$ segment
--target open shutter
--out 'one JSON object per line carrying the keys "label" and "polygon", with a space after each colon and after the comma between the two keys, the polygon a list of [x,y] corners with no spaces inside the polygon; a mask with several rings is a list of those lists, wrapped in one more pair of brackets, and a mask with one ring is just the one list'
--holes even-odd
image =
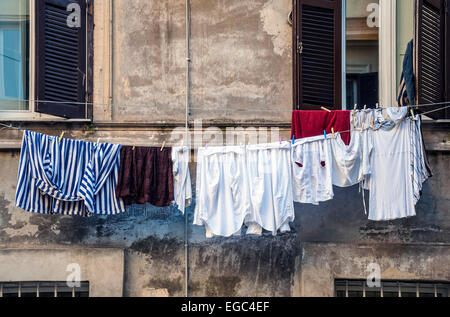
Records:
{"label": "open shutter", "polygon": [[341,7],[341,0],[293,0],[293,74],[294,108],[301,109],[318,109],[322,106],[337,110],[341,109],[342,84],[341,75],[342,70],[341,59]]}
{"label": "open shutter", "polygon": [[[86,99],[86,21],[85,0],[36,0],[36,10],[37,14],[36,21],[36,95],[38,100],[46,101],[36,103],[36,111],[43,113],[69,118],[86,118],[86,105],[82,104]],[[76,2],[80,8],[80,27],[69,27],[67,20],[72,11],[67,11],[68,5]]]}
{"label": "open shutter", "polygon": [[[449,97],[446,91],[448,72],[449,63],[446,59],[446,51],[448,51],[448,40],[446,40],[448,36],[446,16],[446,0],[416,0],[415,29],[415,53],[417,84],[417,104],[423,104],[438,103],[446,101]],[[427,114],[430,118],[439,119],[446,118],[448,113],[445,109]],[[444,105],[433,105],[419,108],[421,112],[426,112],[443,106]]]}

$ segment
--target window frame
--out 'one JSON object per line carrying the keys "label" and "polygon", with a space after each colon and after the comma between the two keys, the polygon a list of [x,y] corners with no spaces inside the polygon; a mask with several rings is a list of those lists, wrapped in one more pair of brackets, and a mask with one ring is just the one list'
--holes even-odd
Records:
{"label": "window frame", "polygon": [[29,66],[28,64],[29,77],[28,94],[29,98],[27,110],[0,110],[0,121],[49,121],[80,122],[91,122],[92,120],[93,82],[93,0],[87,0],[86,11],[86,55],[85,73],[87,78],[85,108],[85,119],[69,119],[57,116],[36,112],[36,98],[37,94],[36,87],[36,55],[37,51],[36,44],[36,31],[36,21],[38,13],[36,9],[36,0],[29,0]]}
{"label": "window frame", "polygon": [[[91,286],[89,281],[80,281],[80,287],[78,293],[83,293],[88,296],[77,296],[76,286],[72,287],[66,286],[67,282],[55,281],[15,281],[1,282],[0,280],[0,298],[4,298],[4,290],[5,286],[17,285],[17,297],[22,297],[22,290],[24,286],[31,287],[36,290],[35,296],[31,296],[32,297],[40,297],[40,286],[44,284],[48,284],[53,287],[53,297],[65,297],[63,296],[58,296],[58,288],[64,285],[65,290],[70,289],[71,293],[71,297],[89,297],[91,293]],[[32,294],[32,292],[28,292],[25,294]],[[29,298],[30,296],[24,296]]]}
{"label": "window frame", "polygon": [[[420,297],[421,292],[420,291],[421,287],[425,288],[427,286],[432,285],[434,288],[434,297],[438,297],[437,294],[438,286],[446,287],[447,293],[447,297],[450,297],[450,282],[446,281],[413,280],[404,280],[380,279],[381,288],[367,288],[367,281],[363,279],[357,279],[335,278],[334,281],[334,297],[341,297],[343,296],[338,296],[338,291],[343,291],[340,286],[336,285],[339,283],[345,283],[345,289],[344,287],[345,295],[344,297],[367,297],[366,294],[367,291],[380,292],[380,297],[384,297],[383,294],[386,288],[392,288],[393,286],[388,284],[396,284],[396,292],[398,291],[398,297],[402,297],[402,288],[414,287],[416,293],[416,297]],[[362,296],[349,296],[349,292],[362,292]],[[349,286],[353,287],[351,290]],[[355,285],[348,285],[353,284]]]}
{"label": "window frame", "polygon": [[[335,103],[332,110],[339,110],[343,108],[345,104],[346,95],[344,91],[344,75],[345,71],[343,65],[343,60],[345,60],[345,42],[343,41],[345,38],[345,25],[343,22],[345,18],[345,11],[346,5],[344,0],[335,0],[340,2],[339,4],[325,3],[318,4],[311,0],[301,0],[302,4],[319,7],[325,7],[330,8],[337,5],[341,10],[335,10],[334,17],[336,22],[340,27],[336,30],[335,28],[334,46],[335,52],[334,61],[334,65],[336,73],[334,77],[335,81],[334,97]],[[300,107],[300,103],[303,94],[300,82],[302,75],[302,64],[301,57],[298,52],[301,34],[302,22],[298,20],[300,13],[299,0],[292,0],[292,58],[292,74],[293,94],[292,98],[293,102],[292,106],[293,110],[320,110],[320,105],[316,105],[306,104]],[[336,87],[340,87],[340,89],[336,89]]]}

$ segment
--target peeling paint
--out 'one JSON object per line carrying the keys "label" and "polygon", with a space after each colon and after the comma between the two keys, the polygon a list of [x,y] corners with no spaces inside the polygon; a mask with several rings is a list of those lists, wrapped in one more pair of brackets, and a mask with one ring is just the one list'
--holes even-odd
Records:
{"label": "peeling paint", "polygon": [[292,2],[289,0],[269,0],[260,12],[260,16],[264,31],[272,37],[272,41],[275,53],[281,56],[286,55],[287,57],[291,55],[292,29],[288,22],[287,23],[289,13],[291,12],[292,6]]}

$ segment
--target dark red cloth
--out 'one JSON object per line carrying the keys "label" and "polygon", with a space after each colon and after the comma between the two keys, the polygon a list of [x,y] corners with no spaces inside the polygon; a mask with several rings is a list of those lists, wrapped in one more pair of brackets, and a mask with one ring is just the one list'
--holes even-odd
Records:
{"label": "dark red cloth", "polygon": [[171,148],[164,148],[161,152],[160,148],[137,147],[123,146],[121,150],[120,165],[116,196],[123,199],[126,205],[147,203],[160,207],[169,206],[174,199],[173,172],[173,165],[171,155]]}
{"label": "dark red cloth", "polygon": [[[335,132],[350,131],[350,111],[334,111],[330,112],[324,111],[311,111],[295,110],[292,114],[291,138],[295,133],[295,139],[299,139],[316,136],[324,134],[324,129],[329,134],[333,133],[331,130],[333,126]],[[350,132],[346,132],[341,134],[342,139],[347,146],[350,142]]]}

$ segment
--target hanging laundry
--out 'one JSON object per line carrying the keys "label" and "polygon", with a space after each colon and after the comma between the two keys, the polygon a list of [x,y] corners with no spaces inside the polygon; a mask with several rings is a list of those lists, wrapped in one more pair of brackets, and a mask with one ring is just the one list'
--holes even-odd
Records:
{"label": "hanging laundry", "polygon": [[119,168],[121,146],[105,143],[101,144],[78,140],[62,139],[59,143],[59,138],[55,136],[50,136],[30,131],[24,131],[18,175],[18,182],[15,201],[15,205],[29,212],[45,214],[55,214],[88,216],[94,214],[108,215],[121,213],[125,211],[123,201],[114,196],[116,187]]}
{"label": "hanging laundry", "polygon": [[403,68],[400,80],[400,85],[398,94],[397,101],[400,106],[415,105],[415,84],[414,61],[413,54],[414,46],[414,42],[412,39],[408,44],[404,57],[403,62]]}
{"label": "hanging laundry", "polygon": [[207,237],[220,236],[228,237],[240,233],[243,224],[251,215],[252,210],[250,197],[244,146],[231,146],[227,147],[217,147],[199,148],[197,156],[196,203],[194,217],[194,225],[205,226]]}
{"label": "hanging laundry", "polygon": [[407,107],[400,108],[390,108],[386,109],[388,115],[397,122],[393,127],[389,125],[382,126],[373,136],[374,146],[371,161],[372,172],[367,179],[366,188],[370,189],[369,210],[369,219],[377,221],[398,219],[408,217],[415,216],[415,203],[410,165],[411,164],[410,141],[410,124],[405,118],[407,111]]}
{"label": "hanging laundry", "polygon": [[253,145],[247,146],[247,166],[252,207],[252,215],[246,223],[248,226],[247,234],[255,234],[260,235],[263,228],[276,236],[278,229],[282,232],[290,231],[289,222],[293,222],[295,217],[293,200],[292,187],[291,150],[291,146],[290,142],[281,142],[280,143]]}
{"label": "hanging laundry", "polygon": [[173,165],[172,158],[172,149],[166,147],[162,149],[155,147],[141,147],[123,146],[120,155],[120,164],[119,177],[116,192],[116,197],[123,199],[126,205],[151,203],[149,204],[159,207],[169,206],[174,199]]}
{"label": "hanging laundry", "polygon": [[408,120],[410,124],[410,129],[411,165],[411,175],[412,179],[415,204],[417,204],[422,194],[422,185],[431,175],[429,172],[429,166],[427,162],[428,160],[426,156],[426,153],[423,148],[423,144],[421,128],[421,120],[419,115],[415,115],[414,120]]}
{"label": "hanging laundry", "polygon": [[358,130],[352,130],[350,144],[346,146],[339,134],[330,140],[332,157],[332,179],[333,185],[340,187],[347,187],[355,185],[363,181],[365,176],[371,174],[370,157],[373,147],[373,130],[365,130],[362,132]]}
{"label": "hanging laundry", "polygon": [[189,169],[190,151],[189,147],[173,147],[172,150],[173,174],[174,184],[174,198],[177,206],[180,211],[184,213],[186,206],[190,206],[192,198],[192,193],[191,178]]}
{"label": "hanging laundry", "polygon": [[292,112],[292,119],[291,136],[295,135],[295,140],[311,137],[323,135],[324,129],[328,135],[331,133],[333,127],[335,132],[342,132],[342,138],[345,144],[348,145],[350,141],[350,111],[304,111],[296,110]]}
{"label": "hanging laundry", "polygon": [[324,135],[320,136],[308,138],[295,141],[292,150],[293,183],[294,197],[295,202],[318,205],[319,203],[333,199],[334,195],[332,183],[332,161],[330,139],[325,139]]}

